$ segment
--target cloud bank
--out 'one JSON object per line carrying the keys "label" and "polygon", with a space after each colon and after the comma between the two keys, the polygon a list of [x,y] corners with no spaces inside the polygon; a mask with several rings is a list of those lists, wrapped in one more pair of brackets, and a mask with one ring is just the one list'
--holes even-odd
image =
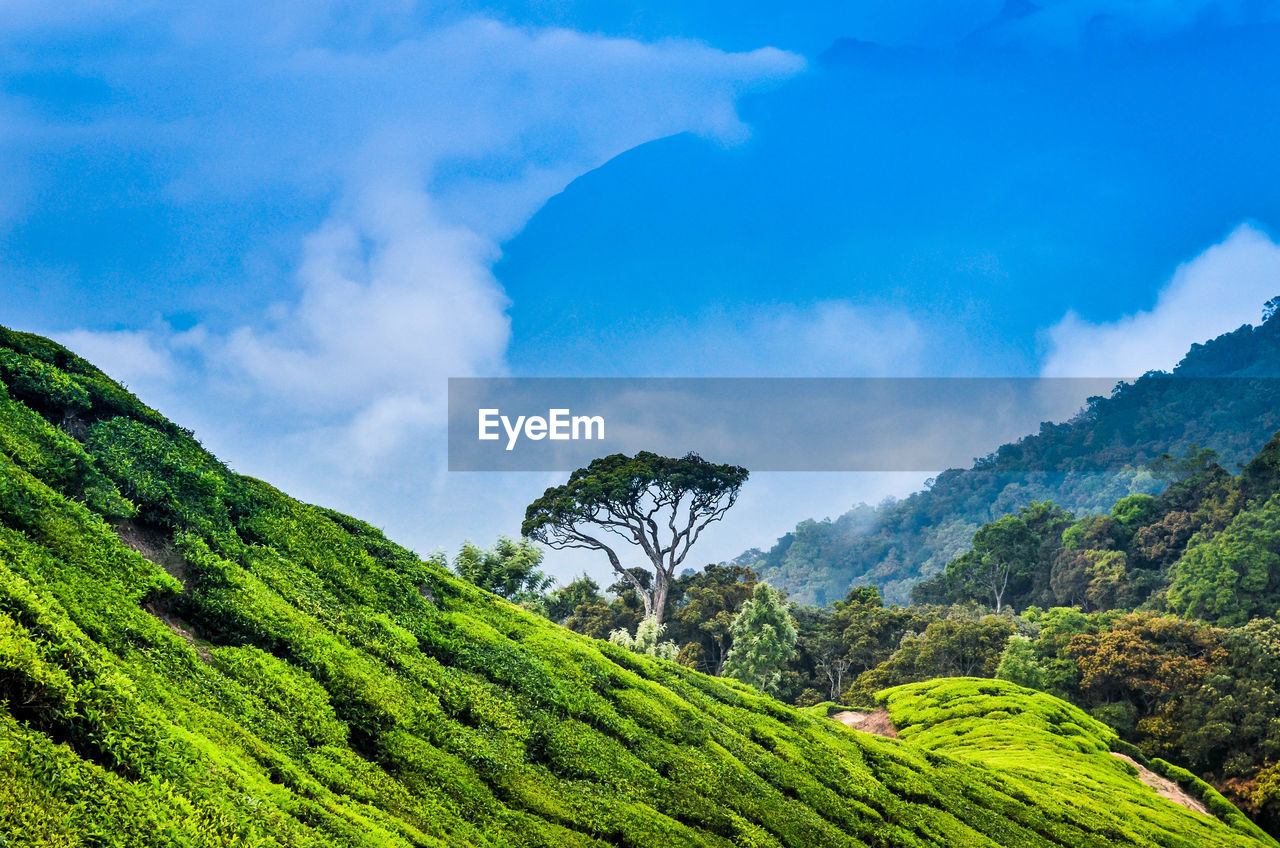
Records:
{"label": "cloud bank", "polygon": [[[241,470],[271,479],[301,496],[373,515],[413,542],[440,537],[454,515],[498,507],[493,485],[457,484],[443,497],[444,403],[447,377],[503,374],[511,331],[506,295],[491,271],[501,247],[545,201],[580,175],[639,144],[688,132],[728,146],[750,135],[737,113],[738,99],[803,70],[802,58],[770,47],[732,54],[690,41],[641,42],[558,29],[525,29],[481,18],[420,26],[393,3],[351,22],[325,6],[266,4],[255,13],[238,6],[147,17],[139,6],[104,7],[96,29],[81,19],[23,5],[0,31],[0,40],[35,65],[49,61],[47,44],[70,39],[81,77],[97,79],[106,93],[70,116],[46,114],[13,130],[12,151],[29,152],[45,144],[73,161],[82,149],[144,160],[160,177],[149,200],[182,211],[213,205],[281,204],[316,222],[301,229],[287,277],[258,280],[270,297],[224,321],[198,314],[193,326],[175,327],[159,317],[144,328],[42,327],[123,380],[150,402],[199,431],[209,445]],[[41,172],[14,170],[39,191]]]}
{"label": "cloud bank", "polygon": [[1153,308],[1108,322],[1090,323],[1071,311],[1047,331],[1049,349],[1041,373],[1051,377],[1136,377],[1150,370],[1169,370],[1180,361],[1192,341],[1202,342],[1257,320],[1263,303],[1280,293],[1280,247],[1266,234],[1248,223],[1239,225],[1225,240],[1181,265],[1160,292]]}

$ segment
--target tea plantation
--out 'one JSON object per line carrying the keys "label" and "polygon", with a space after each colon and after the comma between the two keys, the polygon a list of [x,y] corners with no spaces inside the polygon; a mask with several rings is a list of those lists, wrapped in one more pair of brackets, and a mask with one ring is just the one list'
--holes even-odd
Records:
{"label": "tea plantation", "polygon": [[1109,730],[1061,701],[1004,683],[958,679],[901,687],[881,694],[902,739],[861,734],[827,719],[824,710],[796,710],[734,683],[574,634],[457,579],[357,520],[291,499],[265,483],[231,473],[185,431],[162,418],[86,362],[46,339],[0,331],[0,846],[1037,846],[1276,846],[1202,783],[1157,762],[1216,815],[1197,814],[1159,797],[1110,752],[1124,747]]}

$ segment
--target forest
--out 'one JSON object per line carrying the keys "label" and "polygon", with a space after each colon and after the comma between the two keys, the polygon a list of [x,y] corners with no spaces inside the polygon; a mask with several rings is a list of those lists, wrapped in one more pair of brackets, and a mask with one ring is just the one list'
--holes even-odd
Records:
{"label": "forest", "polygon": [[1151,372],[1129,383],[1119,383],[1108,397],[1091,397],[1077,416],[1063,423],[1045,422],[1039,432],[1002,446],[967,469],[951,469],[937,475],[922,492],[876,506],[859,505],[833,519],[803,521],[767,552],[747,552],[766,581],[791,593],[792,599],[822,605],[842,598],[853,585],[876,584],[888,600],[906,603],[915,584],[937,573],[968,548],[978,527],[1036,502],[1051,502],[1078,515],[1106,512],[1127,494],[1157,494],[1166,483],[1150,466],[1162,456],[1182,457],[1195,449],[1212,449],[1223,467],[1235,473],[1280,427],[1280,321],[1269,308],[1258,325],[1246,325],[1202,344],[1194,344],[1172,372]]}

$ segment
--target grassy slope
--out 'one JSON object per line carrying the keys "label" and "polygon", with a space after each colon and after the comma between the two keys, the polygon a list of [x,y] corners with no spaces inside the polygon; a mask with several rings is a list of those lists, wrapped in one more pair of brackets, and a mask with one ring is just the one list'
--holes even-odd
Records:
{"label": "grassy slope", "polygon": [[[230,473],[192,440],[84,362],[45,340],[0,330],[0,756],[0,845],[795,845],[1072,845],[1275,845],[1238,825],[1164,817],[1149,827],[1134,826],[1128,814],[1150,791],[1138,784],[1114,785],[1115,797],[1083,797],[1072,816],[1050,815],[1017,767],[975,765],[968,754],[863,735],[719,680],[578,636],[464,584],[358,521],[292,500],[263,483]],[[1092,750],[1080,762],[1110,763],[1106,753]],[[1070,791],[1050,780],[1045,791]]]}
{"label": "grassy slope", "polygon": [[[948,678],[897,687],[878,693],[902,739],[922,748],[968,762],[978,769],[1003,777],[1011,794],[1035,800],[1046,819],[1071,821],[1100,829],[1112,828],[1116,845],[1135,838],[1148,838],[1160,845],[1192,847],[1241,844],[1241,835],[1222,835],[1216,820],[1165,799],[1139,781],[1132,765],[1108,754],[1112,751],[1125,753],[1178,784],[1222,820],[1230,822],[1242,834],[1251,834],[1260,842],[1271,844],[1270,838],[1207,784],[1159,760],[1147,763],[1139,751],[1119,740],[1115,732],[1078,708],[1056,698],[1003,681],[973,678]],[[1107,810],[1109,816],[1099,817],[1098,810]]]}

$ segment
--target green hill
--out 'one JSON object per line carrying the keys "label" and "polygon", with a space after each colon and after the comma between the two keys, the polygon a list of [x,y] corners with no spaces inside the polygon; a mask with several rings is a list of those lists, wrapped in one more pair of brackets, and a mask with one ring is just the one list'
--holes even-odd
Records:
{"label": "green hill", "polygon": [[1172,373],[1152,372],[1129,384],[1120,384],[1110,396],[1092,398],[1079,416],[1060,424],[1043,424],[1040,432],[1002,446],[967,469],[951,469],[939,475],[926,490],[878,507],[859,506],[830,521],[804,521],[780,539],[754,566],[764,580],[788,590],[793,601],[822,605],[843,598],[852,585],[869,584],[880,587],[886,599],[905,603],[913,586],[968,550],[974,532],[982,525],[1037,501],[1051,501],[1077,515],[1105,512],[1126,495],[1155,493],[1165,487],[1146,467],[1162,454],[1182,455],[1194,446],[1214,449],[1227,469],[1250,460],[1280,426],[1280,316],[1274,315],[1259,326],[1245,326],[1202,345],[1196,343]]}
{"label": "green hill", "polygon": [[[812,711],[796,710],[732,683],[579,636],[456,579],[437,562],[423,560],[360,521],[288,498],[265,483],[230,472],[195,441],[84,361],[46,339],[0,330],[0,846],[432,846],[992,846],[1276,846],[1226,805],[1213,816],[1186,814],[1117,767],[1107,750],[1118,742],[1053,698],[1007,687],[965,692],[972,708],[955,734],[1019,732],[1000,743],[1020,757],[982,761],[973,748],[948,746],[948,732],[912,687],[886,693],[901,741],[854,732]],[[1052,713],[1083,729],[1071,761],[1108,791],[1085,793],[1059,763],[1065,755],[1008,717]]]}
{"label": "green hill", "polygon": [[1112,835],[1117,845],[1158,834],[1162,844],[1214,845],[1219,838],[1214,815],[1261,839],[1267,838],[1213,788],[1184,771],[1160,760],[1146,761],[1138,751],[1120,741],[1114,731],[1077,708],[1051,696],[999,680],[950,678],[896,687],[878,694],[900,738],[931,752],[942,753],[991,772],[1017,786],[1018,796],[1034,799],[1046,821],[1089,822],[1095,831],[1117,827],[1111,817],[1097,817],[1096,808],[1107,808],[1124,822]]}

